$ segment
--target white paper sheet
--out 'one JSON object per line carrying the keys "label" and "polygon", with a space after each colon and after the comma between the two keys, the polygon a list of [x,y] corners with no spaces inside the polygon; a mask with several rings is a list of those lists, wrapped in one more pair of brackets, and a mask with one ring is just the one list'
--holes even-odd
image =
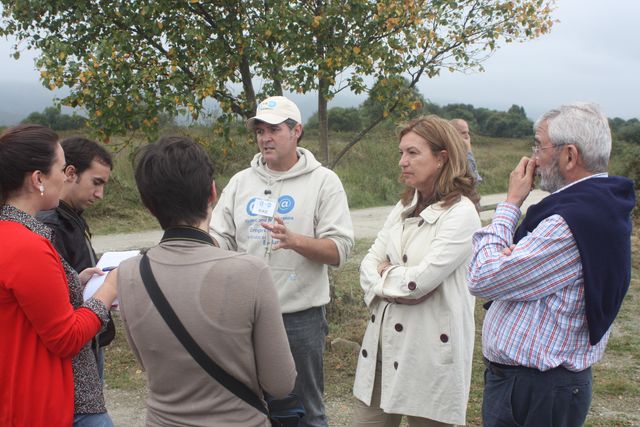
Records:
{"label": "white paper sheet", "polygon": [[[132,250],[128,251],[123,251],[105,252],[97,263],[97,267],[104,269],[104,268],[115,267],[119,266],[120,262],[139,254],[140,250]],[[84,290],[83,295],[85,301],[91,297],[103,283],[107,275],[108,274],[102,275],[94,275],[87,283]],[[113,304],[113,306],[118,306],[118,300],[116,299]]]}

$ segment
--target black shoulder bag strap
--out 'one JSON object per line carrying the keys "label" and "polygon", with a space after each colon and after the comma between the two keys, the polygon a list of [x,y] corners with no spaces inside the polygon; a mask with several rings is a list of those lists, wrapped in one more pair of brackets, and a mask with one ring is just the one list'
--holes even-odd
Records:
{"label": "black shoulder bag strap", "polygon": [[186,329],[179,319],[159,287],[151,270],[149,260],[145,252],[140,263],[140,272],[145,287],[152,301],[168,326],[184,347],[202,368],[212,377],[235,395],[264,414],[269,415],[263,403],[254,392],[250,390],[247,386],[230,375],[214,362],[195,341]]}

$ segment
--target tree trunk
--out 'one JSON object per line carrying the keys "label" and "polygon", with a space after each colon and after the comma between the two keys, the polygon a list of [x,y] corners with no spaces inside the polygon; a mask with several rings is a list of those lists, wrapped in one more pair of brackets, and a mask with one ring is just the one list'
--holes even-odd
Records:
{"label": "tree trunk", "polygon": [[240,67],[240,72],[242,80],[243,89],[245,93],[246,98],[249,104],[249,109],[246,114],[249,114],[243,118],[245,119],[253,116],[255,113],[257,105],[255,93],[252,79],[253,75],[251,71],[249,60],[246,54],[242,56]]}
{"label": "tree trunk", "polygon": [[319,152],[321,156],[321,162],[325,165],[329,165],[329,154],[328,131],[328,115],[327,106],[328,102],[325,95],[328,88],[328,84],[326,80],[322,78],[319,79],[318,96],[318,109],[319,131]]}
{"label": "tree trunk", "polygon": [[386,119],[381,115],[379,117],[357,135],[339,152],[337,156],[327,167],[332,170],[336,167],[338,163],[349,150],[359,142],[363,139],[363,137],[379,124]]}
{"label": "tree trunk", "polygon": [[[283,89],[281,80],[278,78],[274,78],[273,82],[274,90],[276,95],[283,96]],[[273,75],[278,75],[275,71]]]}

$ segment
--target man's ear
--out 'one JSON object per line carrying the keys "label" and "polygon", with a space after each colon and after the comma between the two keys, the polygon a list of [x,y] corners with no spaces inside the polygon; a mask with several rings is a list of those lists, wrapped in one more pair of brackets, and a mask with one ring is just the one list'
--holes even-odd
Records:
{"label": "man's ear", "polygon": [[579,165],[581,161],[579,152],[577,148],[574,144],[568,144],[567,146],[566,157],[567,163],[566,165],[567,169],[574,169]]}
{"label": "man's ear", "polygon": [[211,206],[212,205],[217,201],[217,192],[215,182],[214,180],[212,183],[210,196],[209,197],[208,202]]}
{"label": "man's ear", "polygon": [[66,176],[66,181],[69,182],[75,182],[77,179],[77,171],[75,166],[73,165],[67,165],[64,170],[64,172]]}
{"label": "man's ear", "polygon": [[297,123],[294,128],[293,130],[294,130],[296,138],[300,138],[300,137],[302,134],[302,125],[301,123]]}

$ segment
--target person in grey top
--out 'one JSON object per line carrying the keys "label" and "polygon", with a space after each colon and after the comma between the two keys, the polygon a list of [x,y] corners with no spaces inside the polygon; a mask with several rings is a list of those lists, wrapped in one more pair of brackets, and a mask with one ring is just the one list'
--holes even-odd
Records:
{"label": "person in grey top", "polygon": [[[149,263],[158,285],[183,325],[200,347],[225,371],[261,397],[266,393],[276,398],[283,398],[294,388],[296,370],[290,350],[270,269],[265,262],[254,256],[217,248],[207,232],[216,195],[212,165],[204,149],[187,137],[168,137],[145,147],[136,166],[135,178],[143,203],[158,220],[164,232],[161,242],[147,251]],[[124,261],[117,270],[121,314],[127,339],[138,361],[147,373],[149,384],[146,425],[151,426],[218,426],[265,427],[270,425],[266,415],[248,404],[211,377],[193,358],[169,328],[149,297],[141,278],[139,267],[141,255]]]}
{"label": "person in grey top", "polygon": [[473,154],[472,150],[469,127],[467,122],[465,120],[458,118],[454,118],[450,122],[456,129],[462,137],[466,145],[467,149],[467,159],[470,170],[472,175],[475,179],[477,184],[481,183],[483,180],[481,176],[478,171],[477,163]]}

